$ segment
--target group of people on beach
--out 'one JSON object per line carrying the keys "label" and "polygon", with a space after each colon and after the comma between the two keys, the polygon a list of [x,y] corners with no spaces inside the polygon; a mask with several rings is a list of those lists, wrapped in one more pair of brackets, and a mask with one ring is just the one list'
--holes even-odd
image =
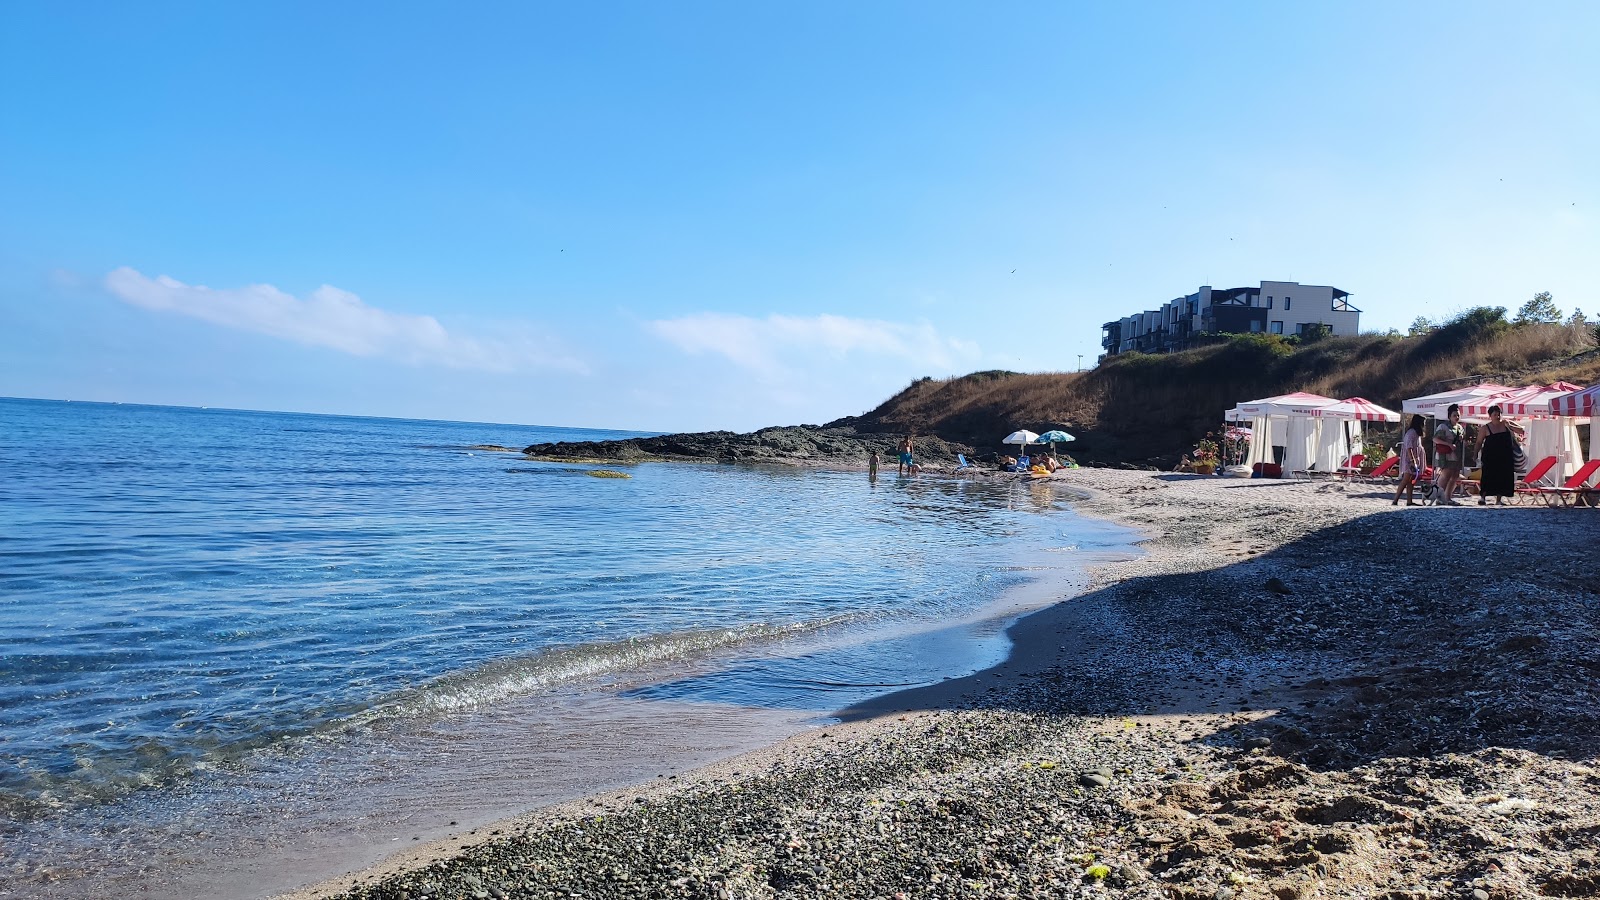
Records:
{"label": "group of people on beach", "polygon": [[[1487,505],[1488,498],[1494,497],[1497,505],[1504,505],[1506,498],[1515,495],[1517,459],[1525,430],[1520,424],[1503,418],[1501,406],[1495,405],[1488,408],[1489,421],[1478,428],[1471,455],[1480,462],[1479,476],[1475,484],[1479,505]],[[1463,486],[1462,474],[1467,458],[1467,434],[1462,424],[1459,404],[1450,404],[1446,418],[1432,433],[1435,487],[1440,505],[1458,505],[1454,498],[1458,488]],[[1403,493],[1407,505],[1416,505],[1415,490],[1418,480],[1427,469],[1423,443],[1428,433],[1424,416],[1413,415],[1403,436],[1399,451],[1400,480],[1391,504],[1397,506]],[[1470,491],[1474,483],[1469,481],[1465,484]]]}
{"label": "group of people on beach", "polygon": [[[1069,456],[1067,462],[1060,462],[1054,455],[1044,454],[1034,458],[1025,456],[1020,459],[1008,456],[1000,458],[999,463],[1003,471],[1019,471],[1037,474],[1051,474],[1060,469],[1076,466]],[[897,476],[917,475],[921,469],[915,458],[913,435],[906,435],[897,447]],[[869,457],[868,470],[869,478],[873,480],[877,478],[881,462],[880,454],[874,450]]]}

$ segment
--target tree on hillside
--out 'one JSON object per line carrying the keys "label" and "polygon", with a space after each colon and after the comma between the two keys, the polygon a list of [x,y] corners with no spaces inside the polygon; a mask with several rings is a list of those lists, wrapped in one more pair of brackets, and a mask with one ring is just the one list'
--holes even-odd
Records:
{"label": "tree on hillside", "polygon": [[1575,307],[1567,322],[1569,326],[1581,328],[1587,325],[1587,319],[1581,309]]}
{"label": "tree on hillside", "polygon": [[1408,332],[1408,336],[1416,336],[1429,333],[1435,327],[1433,322],[1424,316],[1418,316],[1411,325]]}
{"label": "tree on hillside", "polygon": [[1537,323],[1540,324],[1559,324],[1562,320],[1562,312],[1555,306],[1550,291],[1536,293],[1533,298],[1520,308],[1513,324],[1521,325]]}

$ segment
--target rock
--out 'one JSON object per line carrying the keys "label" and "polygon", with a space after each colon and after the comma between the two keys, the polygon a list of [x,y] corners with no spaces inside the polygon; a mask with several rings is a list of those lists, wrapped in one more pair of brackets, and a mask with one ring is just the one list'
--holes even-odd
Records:
{"label": "rock", "polygon": [[1490,900],[1490,894],[1486,891],[1480,888],[1478,888],[1473,890],[1471,895],[1474,900]]}
{"label": "rock", "polygon": [[1082,786],[1092,788],[1103,788],[1109,786],[1110,782],[1109,778],[1096,772],[1091,772],[1079,776],[1078,783]]}
{"label": "rock", "polygon": [[[830,463],[863,466],[875,449],[892,471],[900,434],[862,432],[847,424],[773,427],[742,435],[726,431],[677,434],[609,441],[543,443],[526,446],[522,452],[535,458],[574,461],[636,462],[650,460],[680,460],[804,464]],[[915,448],[919,463],[933,467],[954,466],[957,452],[979,459],[972,447],[928,435],[917,435]]]}
{"label": "rock", "polygon": [[1114,879],[1117,884],[1125,886],[1137,884],[1144,880],[1144,874],[1140,869],[1128,864],[1123,864],[1116,869]]}
{"label": "rock", "polygon": [[1264,586],[1266,590],[1282,595],[1287,595],[1293,593],[1282,580],[1276,577],[1271,577],[1266,582]]}
{"label": "rock", "polygon": [[1264,737],[1253,737],[1244,741],[1244,746],[1249,749],[1263,749],[1270,748],[1272,743],[1271,739]]}

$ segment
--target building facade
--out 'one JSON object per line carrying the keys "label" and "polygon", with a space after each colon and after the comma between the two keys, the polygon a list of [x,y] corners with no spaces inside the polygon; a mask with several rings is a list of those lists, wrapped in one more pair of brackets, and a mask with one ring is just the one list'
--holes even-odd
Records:
{"label": "building facade", "polygon": [[1103,324],[1102,341],[1105,357],[1131,351],[1151,353],[1170,352],[1188,348],[1196,335],[1208,333],[1241,333],[1258,332],[1286,335],[1304,335],[1313,331],[1347,336],[1359,333],[1359,310],[1349,304],[1349,293],[1330,286],[1304,285],[1294,282],[1261,281],[1260,286],[1218,289],[1203,285],[1196,293],[1174,299],[1160,307]]}

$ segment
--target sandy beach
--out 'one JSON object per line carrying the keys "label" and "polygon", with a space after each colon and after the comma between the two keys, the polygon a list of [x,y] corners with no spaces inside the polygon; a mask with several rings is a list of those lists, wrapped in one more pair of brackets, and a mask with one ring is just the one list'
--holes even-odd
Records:
{"label": "sandy beach", "polygon": [[395,857],[381,867],[288,895],[293,898],[720,897],[1015,897],[1106,896],[1203,898],[1426,897],[1492,898],[1600,895],[1600,576],[1593,568],[1600,509],[1391,507],[1380,485],[1239,480],[1084,468],[1054,480],[1082,512],[1144,529],[1144,557],[1097,568],[1089,590],[1016,622],[1010,659],[993,669],[843,710],[842,723],[703,770],[530,814]]}

